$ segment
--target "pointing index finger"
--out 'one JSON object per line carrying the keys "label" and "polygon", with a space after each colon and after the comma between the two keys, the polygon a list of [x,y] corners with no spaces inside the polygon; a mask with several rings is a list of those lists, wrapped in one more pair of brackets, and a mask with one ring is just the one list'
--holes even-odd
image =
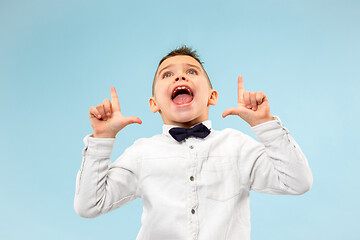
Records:
{"label": "pointing index finger", "polygon": [[241,74],[238,78],[238,103],[244,103],[244,97],[243,99],[244,89],[243,78]]}
{"label": "pointing index finger", "polygon": [[111,92],[112,106],[113,112],[120,111],[120,106],[118,96],[116,92],[115,87],[111,87]]}

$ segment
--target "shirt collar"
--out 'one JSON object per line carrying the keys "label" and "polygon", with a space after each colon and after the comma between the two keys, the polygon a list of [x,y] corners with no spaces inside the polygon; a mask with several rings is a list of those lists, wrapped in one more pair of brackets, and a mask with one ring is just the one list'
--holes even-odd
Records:
{"label": "shirt collar", "polygon": [[[171,137],[171,138],[173,137],[169,134],[169,130],[174,127],[180,127],[175,125],[170,125],[164,124],[163,127],[163,134]],[[211,120],[206,120],[201,123],[204,124],[207,128],[211,130],[211,125],[212,127]],[[194,126],[197,125],[196,123]]]}

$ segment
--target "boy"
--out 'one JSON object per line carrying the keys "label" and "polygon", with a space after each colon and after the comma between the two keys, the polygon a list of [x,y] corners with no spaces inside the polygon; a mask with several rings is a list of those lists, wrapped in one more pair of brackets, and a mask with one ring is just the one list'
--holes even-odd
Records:
{"label": "boy", "polygon": [[313,180],[306,158],[278,117],[270,114],[269,101],[263,92],[249,92],[244,90],[242,77],[238,77],[238,107],[226,109],[222,116],[238,115],[250,125],[259,142],[241,132],[231,129],[219,131],[213,130],[208,115],[209,106],[217,103],[218,94],[212,87],[208,76],[195,52],[185,46],[171,52],[160,61],[153,83],[153,95],[149,101],[151,112],[160,112],[163,122],[163,133],[147,139],[143,138],[138,140],[123,153],[114,163],[110,164],[110,158],[117,133],[128,124],[142,122],[139,118],[122,116],[115,88],[111,88],[112,103],[107,99],[96,107],[90,107],[90,119],[94,134],[85,136],[82,166],[77,176],[76,191],[74,205],[76,211],[80,216],[89,218],[97,216],[115,209],[137,198],[142,198],[143,205],[142,225],[137,240],[181,240],[188,239],[211,240],[250,239],[250,224],[249,191],[277,194],[303,194],[311,188]]}

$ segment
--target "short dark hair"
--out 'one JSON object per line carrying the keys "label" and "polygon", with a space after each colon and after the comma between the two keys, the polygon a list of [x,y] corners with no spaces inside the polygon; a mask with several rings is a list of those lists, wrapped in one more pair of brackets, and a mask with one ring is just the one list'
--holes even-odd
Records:
{"label": "short dark hair", "polygon": [[210,86],[212,90],[212,85],[207,73],[204,68],[203,66],[203,62],[201,62],[200,58],[196,51],[197,50],[194,50],[190,47],[185,46],[187,45],[183,45],[175,49],[170,52],[164,57],[161,59],[156,70],[155,75],[153,80],[152,89],[152,94],[154,97],[154,90],[155,86],[156,74],[161,63],[167,59],[175,56],[182,55],[189,56],[193,58],[197,61],[198,61],[205,73],[210,85]]}

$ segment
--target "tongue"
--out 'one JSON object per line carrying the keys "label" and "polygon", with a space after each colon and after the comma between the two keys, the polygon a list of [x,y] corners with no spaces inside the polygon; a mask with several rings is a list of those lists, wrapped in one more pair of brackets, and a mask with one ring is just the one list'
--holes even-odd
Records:
{"label": "tongue", "polygon": [[177,104],[185,104],[191,102],[193,98],[191,95],[187,94],[180,94],[176,96],[173,100],[174,103]]}

